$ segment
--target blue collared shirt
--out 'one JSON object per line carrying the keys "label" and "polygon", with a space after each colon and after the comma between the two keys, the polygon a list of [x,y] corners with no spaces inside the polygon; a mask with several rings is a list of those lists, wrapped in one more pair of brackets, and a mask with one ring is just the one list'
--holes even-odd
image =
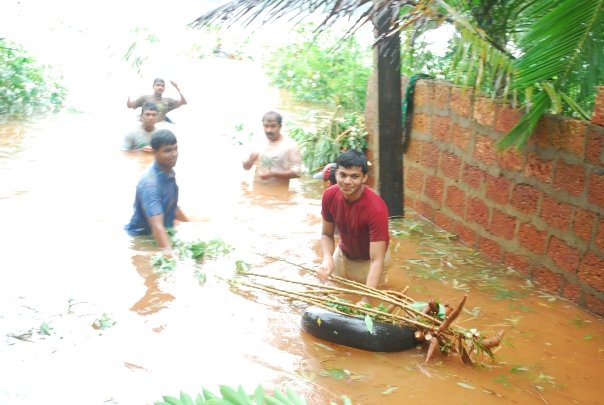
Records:
{"label": "blue collared shirt", "polygon": [[168,173],[162,172],[155,161],[151,166],[144,174],[137,185],[133,216],[125,228],[131,236],[145,235],[152,234],[148,221],[149,217],[164,214],[164,226],[172,229],[176,213],[178,201],[178,187],[176,183],[174,172]]}

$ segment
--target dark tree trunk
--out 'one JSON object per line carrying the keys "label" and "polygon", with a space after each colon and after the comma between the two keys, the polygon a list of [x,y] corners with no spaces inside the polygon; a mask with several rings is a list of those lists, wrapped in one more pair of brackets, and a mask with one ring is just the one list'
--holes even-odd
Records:
{"label": "dark tree trunk", "polygon": [[402,132],[400,56],[400,37],[398,32],[386,36],[390,30],[391,18],[392,14],[386,10],[374,21],[376,36],[378,40],[377,63],[377,128],[379,140],[378,155],[378,185],[379,193],[386,203],[391,217],[404,215]]}

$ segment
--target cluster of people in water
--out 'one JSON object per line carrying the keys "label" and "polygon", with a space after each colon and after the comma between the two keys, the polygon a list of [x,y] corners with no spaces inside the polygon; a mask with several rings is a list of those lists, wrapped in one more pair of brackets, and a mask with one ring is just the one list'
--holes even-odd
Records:
{"label": "cluster of people in water", "polygon": [[[384,278],[389,262],[388,208],[382,198],[372,189],[366,185],[369,175],[369,162],[362,152],[350,149],[342,152],[334,163],[329,164],[313,177],[322,179],[324,183],[321,208],[322,226],[320,241],[322,261],[317,272],[319,280],[325,283],[332,273],[377,288]],[[180,94],[180,100],[163,97],[166,82],[158,77],[153,84],[154,94],[127,101],[128,108],[141,108],[140,125],[125,136],[122,147],[123,151],[145,151],[153,154],[155,160],[142,176],[137,185],[133,214],[125,229],[131,236],[152,235],[163,253],[171,256],[171,243],[168,232],[178,221],[185,222],[189,220],[178,206],[178,188],[174,171],[178,158],[178,145],[176,135],[169,129],[157,127],[157,123],[168,120],[167,113],[188,103],[175,82],[170,82]],[[242,163],[243,169],[248,170],[255,166],[254,181],[269,185],[288,185],[291,179],[300,177],[302,173],[302,161],[299,147],[295,141],[282,132],[283,119],[281,115],[273,110],[263,114],[262,123],[266,139],[246,156]]]}

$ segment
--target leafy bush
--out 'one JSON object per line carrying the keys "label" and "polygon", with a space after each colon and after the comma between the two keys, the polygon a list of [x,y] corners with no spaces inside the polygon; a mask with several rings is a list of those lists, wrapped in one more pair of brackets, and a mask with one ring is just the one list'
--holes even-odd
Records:
{"label": "leafy bush", "polygon": [[344,40],[332,34],[325,32],[317,38],[303,27],[297,30],[299,36],[294,43],[275,49],[268,58],[265,65],[268,74],[274,86],[289,91],[296,101],[318,103],[340,106],[347,110],[354,111],[364,111],[367,83],[371,68],[372,53],[370,48],[363,48],[353,36]]}
{"label": "leafy bush", "polygon": [[342,150],[353,149],[363,152],[367,151],[367,133],[365,129],[365,124],[363,116],[358,113],[343,113],[341,109],[337,109],[333,116],[322,120],[316,131],[312,132],[307,131],[301,128],[293,128],[290,132],[290,136],[299,143],[304,164],[308,169],[311,174],[321,169],[327,164],[335,161]]}
{"label": "leafy bush", "polygon": [[61,108],[66,94],[65,88],[52,77],[48,66],[38,64],[34,58],[27,55],[26,51],[19,45],[0,38],[0,89],[0,115],[6,118],[27,116],[39,113],[56,112]]}
{"label": "leafy bush", "polygon": [[258,386],[253,395],[247,394],[241,386],[237,389],[224,385],[220,385],[220,396],[215,394],[202,387],[202,392],[194,399],[186,393],[181,392],[179,398],[168,396],[163,396],[163,402],[155,402],[155,405],[190,405],[213,404],[236,405],[250,405],[255,404],[259,405],[266,404],[299,405],[305,405],[306,401],[291,390],[287,388],[285,394],[275,389],[272,394],[265,393],[261,386]]}

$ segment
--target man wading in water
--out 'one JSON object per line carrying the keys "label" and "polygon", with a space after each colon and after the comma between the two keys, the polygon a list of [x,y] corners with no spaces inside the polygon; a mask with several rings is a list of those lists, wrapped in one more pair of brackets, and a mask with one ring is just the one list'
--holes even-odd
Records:
{"label": "man wading in water", "polygon": [[[326,189],[322,197],[322,226],[321,245],[323,260],[317,273],[319,279],[324,283],[332,273],[364,284],[375,289],[383,280],[386,268],[389,263],[389,249],[388,209],[383,199],[365,184],[368,178],[368,163],[364,154],[354,150],[342,152],[336,161],[336,184]],[[335,233],[336,227],[340,234],[339,246],[335,245]],[[362,297],[361,304],[368,303],[367,297]]]}
{"label": "man wading in water", "polygon": [[301,158],[299,148],[296,142],[287,136],[281,133],[282,123],[282,116],[274,111],[270,111],[263,115],[262,121],[267,143],[256,147],[242,163],[245,170],[249,170],[255,163],[256,167],[254,181],[255,183],[285,185],[289,185],[290,179],[299,177],[301,172]]}
{"label": "man wading in water", "polygon": [[144,173],[137,186],[134,207],[134,212],[129,224],[125,228],[131,236],[147,235],[152,234],[160,249],[171,256],[171,242],[166,229],[174,227],[174,220],[185,222],[189,220],[178,206],[178,187],[176,183],[174,170],[178,157],[178,148],[176,136],[170,130],[162,129],[155,132],[151,139],[151,146],[155,160],[149,169]]}
{"label": "man wading in water", "polygon": [[128,96],[127,107],[134,109],[141,107],[145,102],[152,102],[156,104],[158,109],[157,123],[164,121],[170,123],[174,123],[165,115],[169,112],[187,103],[178,86],[174,81],[169,81],[178,92],[180,96],[179,100],[162,96],[165,90],[165,81],[161,78],[156,78],[153,83],[154,94],[150,95],[144,95],[139,97],[132,102]]}

